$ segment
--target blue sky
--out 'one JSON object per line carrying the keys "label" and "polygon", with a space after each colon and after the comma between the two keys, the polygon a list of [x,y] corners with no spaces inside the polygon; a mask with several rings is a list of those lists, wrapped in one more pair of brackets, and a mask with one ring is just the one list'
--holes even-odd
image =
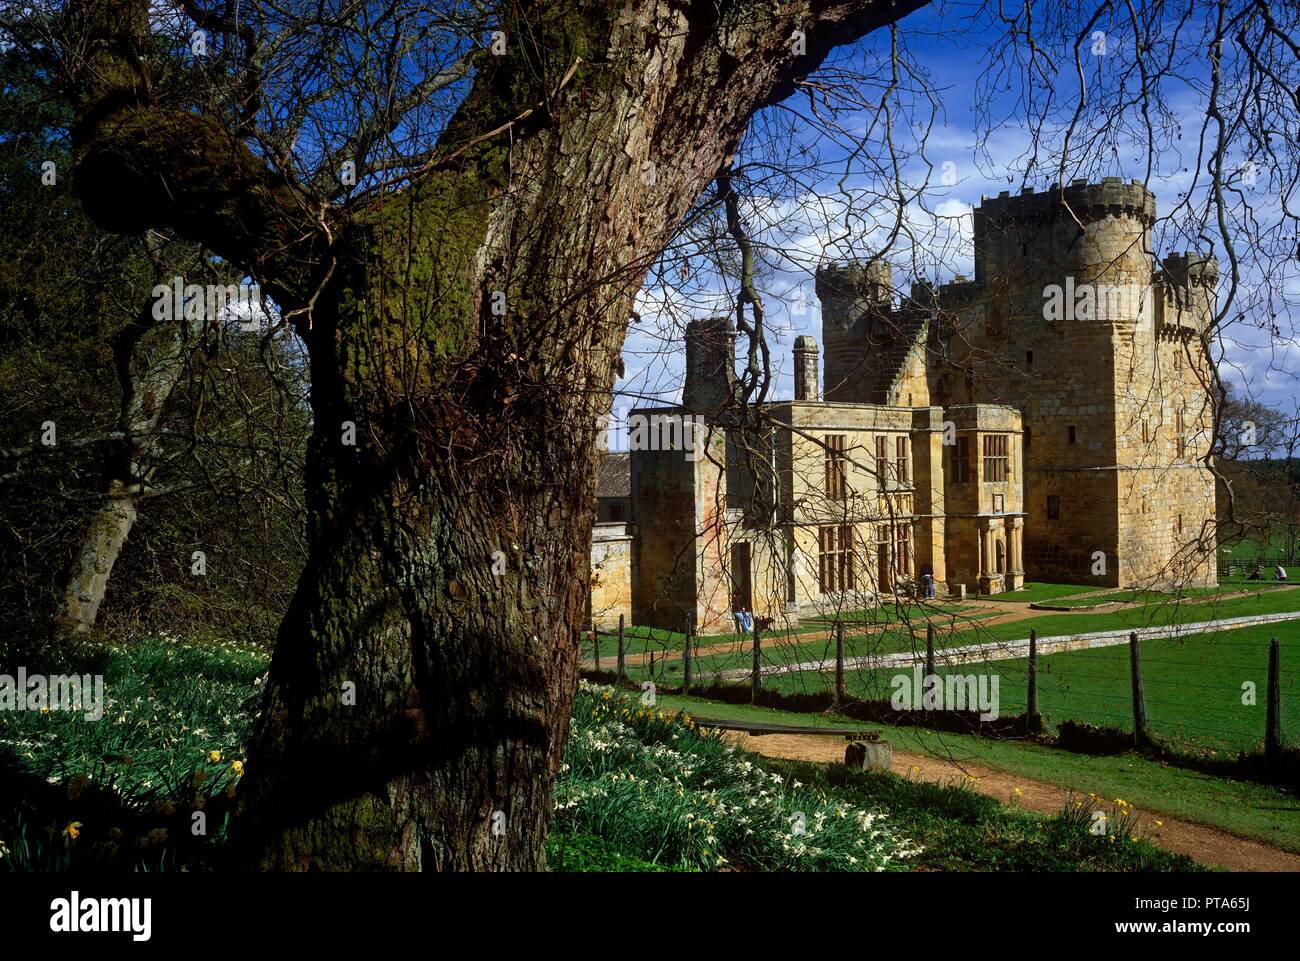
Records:
{"label": "blue sky", "polygon": [[[973,4],[948,4],[919,11],[900,24],[900,37],[916,67],[926,73],[938,110],[924,96],[901,96],[892,129],[896,149],[912,153],[900,167],[902,181],[919,191],[902,205],[908,233],[890,251],[896,289],[906,289],[917,272],[942,282],[973,272],[970,215],[982,197],[1019,189],[1025,178],[1031,130],[1019,83],[992,84],[986,72],[990,52],[1006,49],[1000,30],[978,17]],[[776,396],[791,396],[790,347],[796,335],[807,332],[820,339],[820,315],[811,278],[817,262],[861,256],[879,245],[900,205],[874,197],[892,179],[865,157],[882,153],[881,127],[871,129],[862,157],[854,153],[875,111],[846,108],[838,118],[844,133],[830,139],[812,123],[796,123],[787,142],[761,145],[763,121],[741,160],[763,159],[792,147],[812,150],[816,166],[800,184],[751,184],[742,211],[767,265],[761,282],[776,367]],[[687,319],[731,311],[728,281],[697,257],[687,265],[690,276],[653,274],[639,300],[640,323],[631,328],[624,353],[627,376],[619,382],[614,411],[648,400],[673,401],[679,397],[682,361],[681,328]],[[1261,288],[1236,298],[1244,317],[1224,325],[1221,340],[1221,375],[1256,398],[1294,412],[1300,366],[1290,312]],[[1162,219],[1174,212],[1183,191],[1195,202],[1204,197],[1204,173],[1195,187],[1199,130],[1205,116],[1207,72],[1197,42],[1204,25],[1193,21],[1182,29],[1177,54],[1187,60],[1181,78],[1163,89],[1172,116],[1181,125],[1155,153],[1150,181]],[[1070,159],[1065,178],[1145,177],[1148,159],[1134,109],[1120,115],[1121,124]],[[1105,38],[1090,33],[1079,51],[1091,102],[1132,68],[1133,33],[1128,24],[1103,22]],[[1272,285],[1300,299],[1295,258],[1280,256],[1277,249],[1242,251],[1243,284],[1259,283],[1267,269]],[[851,48],[841,48],[821,72],[834,78],[839,68],[870,77],[884,76],[889,34],[879,33]],[[1041,133],[1049,148],[1059,147],[1079,90],[1069,45],[1053,85],[1059,103]],[[1153,245],[1157,256],[1206,245],[1197,218],[1184,211],[1157,225]],[[1276,222],[1280,199],[1267,170],[1255,168],[1253,188],[1242,187],[1259,221]],[[793,112],[809,113],[803,93],[768,113],[784,124]],[[1054,170],[1031,171],[1027,183],[1039,190],[1057,179]],[[918,155],[917,122],[929,125],[924,158]],[[1273,336],[1256,326],[1272,311],[1279,331]],[[860,85],[861,100],[877,104],[878,86]],[[1249,157],[1229,155],[1240,184]]]}

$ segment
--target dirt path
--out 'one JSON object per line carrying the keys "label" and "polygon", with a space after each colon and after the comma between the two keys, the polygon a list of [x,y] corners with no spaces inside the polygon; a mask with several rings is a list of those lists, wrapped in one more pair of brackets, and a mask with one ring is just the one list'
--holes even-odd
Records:
{"label": "dirt path", "polygon": [[[1185,854],[1202,863],[1237,871],[1300,871],[1300,856],[1257,841],[1241,838],[1217,828],[1160,814],[1161,827],[1155,827],[1156,813],[1145,811],[1144,826],[1155,843],[1169,851]],[[1066,793],[1063,788],[980,765],[956,762],[894,751],[893,772],[915,779],[941,783],[961,782],[971,776],[975,790],[1006,803],[1014,802],[1027,809],[1048,815],[1058,813],[1064,805]],[[755,737],[742,733],[731,734],[744,749],[769,757],[832,763],[843,762],[845,744],[839,738],[807,735],[769,735]],[[1014,793],[1017,788],[1022,792],[1018,799]]]}

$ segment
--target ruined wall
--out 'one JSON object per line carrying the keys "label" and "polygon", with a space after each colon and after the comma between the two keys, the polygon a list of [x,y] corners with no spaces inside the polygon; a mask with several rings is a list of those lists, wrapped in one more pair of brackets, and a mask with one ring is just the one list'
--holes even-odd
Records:
{"label": "ruined wall", "polygon": [[[635,578],[632,597],[634,623],[682,632],[689,618],[700,632],[729,629],[730,595],[726,581],[726,434],[719,428],[699,433],[699,444],[691,450],[633,449],[630,456],[632,495],[638,526]],[[681,408],[655,411],[645,410],[638,414],[682,417]]]}
{"label": "ruined wall", "polygon": [[626,523],[598,523],[594,526],[591,553],[592,580],[590,618],[593,626],[601,630],[617,630],[620,613],[624,616],[628,625],[635,623],[633,616],[632,594],[635,577],[634,533]]}

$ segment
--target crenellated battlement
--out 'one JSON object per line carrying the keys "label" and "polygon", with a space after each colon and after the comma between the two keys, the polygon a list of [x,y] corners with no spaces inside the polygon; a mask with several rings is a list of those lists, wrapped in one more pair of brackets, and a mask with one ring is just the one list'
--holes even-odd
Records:
{"label": "crenellated battlement", "polygon": [[1163,278],[1167,287],[1175,285],[1183,287],[1213,287],[1218,281],[1218,261],[1216,257],[1193,251],[1168,254],[1162,261]]}
{"label": "crenellated battlement", "polygon": [[976,213],[977,222],[982,219],[990,226],[1018,223],[1040,223],[1077,218],[1082,223],[1094,222],[1109,217],[1133,217],[1150,227],[1156,216],[1156,196],[1138,180],[1126,181],[1118,177],[1106,177],[1099,183],[1091,183],[1082,179],[1076,180],[1063,189],[1058,183],[1039,193],[1028,189],[1014,196],[1005,190],[994,198],[982,198]]}

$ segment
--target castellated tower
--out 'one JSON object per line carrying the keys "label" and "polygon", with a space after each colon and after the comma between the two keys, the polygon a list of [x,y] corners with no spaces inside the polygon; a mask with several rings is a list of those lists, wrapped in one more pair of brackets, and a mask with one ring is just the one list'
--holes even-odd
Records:
{"label": "castellated tower", "polygon": [[[944,286],[939,294],[947,315],[930,376],[939,401],[1005,403],[1023,411],[1026,509],[1025,564],[1031,578],[1114,585],[1214,584],[1215,481],[1203,461],[1209,449],[1208,361],[1198,336],[1213,312],[1213,263],[1190,255],[1169,257],[1161,274],[1154,271],[1150,232],[1156,214],[1155,197],[1138,183],[1107,177],[1100,185],[1077,181],[1065,188],[985,200],[974,213],[975,281]],[[1203,534],[1204,543],[1190,551],[1187,545]]]}
{"label": "castellated tower", "polygon": [[877,261],[869,264],[825,265],[816,271],[816,292],[821,304],[824,359],[824,395],[827,402],[874,402],[872,396],[878,372],[871,346],[888,330],[893,292],[891,267],[886,262]]}

